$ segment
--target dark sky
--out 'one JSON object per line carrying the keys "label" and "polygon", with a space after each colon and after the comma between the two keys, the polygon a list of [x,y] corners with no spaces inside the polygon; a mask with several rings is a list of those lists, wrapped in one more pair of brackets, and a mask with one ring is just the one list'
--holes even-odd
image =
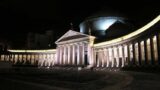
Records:
{"label": "dark sky", "polygon": [[1,21],[0,28],[0,38],[6,38],[13,41],[24,40],[24,36],[28,33],[26,32],[36,32],[41,33],[45,32],[45,30],[51,29],[56,33],[59,35],[54,38],[58,38],[70,28],[70,22],[72,22],[76,31],[80,31],[78,25],[87,17],[99,11],[107,11],[108,9],[115,10],[124,14],[131,20],[135,23],[135,26],[140,26],[144,24],[143,22],[147,22],[151,20],[160,13],[160,6],[158,0],[152,1],[154,0],[139,0],[135,1],[127,0],[129,1],[117,0],[66,0],[42,0],[44,1],[38,0],[1,0],[0,3],[0,23]]}

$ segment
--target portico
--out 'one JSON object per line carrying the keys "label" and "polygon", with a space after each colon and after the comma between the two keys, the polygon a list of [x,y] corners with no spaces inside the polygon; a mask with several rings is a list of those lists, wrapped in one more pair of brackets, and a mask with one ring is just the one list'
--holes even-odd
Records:
{"label": "portico", "polygon": [[93,45],[95,37],[93,36],[88,35],[80,33],[81,32],[72,31],[74,30],[70,30],[66,33],[59,39],[55,42],[57,44],[56,59],[56,65],[64,66],[69,65],[75,66],[79,66],[94,65],[93,50]]}

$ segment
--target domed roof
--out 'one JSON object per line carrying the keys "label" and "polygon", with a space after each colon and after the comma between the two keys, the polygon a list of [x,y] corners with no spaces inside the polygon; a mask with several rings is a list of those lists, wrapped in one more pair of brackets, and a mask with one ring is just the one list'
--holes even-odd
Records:
{"label": "domed roof", "polygon": [[128,18],[123,14],[115,10],[109,9],[104,9],[106,10],[102,10],[97,12],[86,18],[86,20],[89,19],[100,17],[122,17],[126,19]]}
{"label": "domed roof", "polygon": [[80,32],[83,33],[88,34],[89,29],[91,29],[93,35],[99,38],[103,38],[116,37],[125,33],[125,34],[129,32],[126,31],[131,31],[131,26],[130,26],[131,24],[127,21],[129,20],[125,17],[126,16],[120,13],[115,11],[108,10],[106,11],[102,11],[98,12],[95,14],[91,15],[91,16],[86,18],[82,23],[81,22],[79,26],[80,28]]}

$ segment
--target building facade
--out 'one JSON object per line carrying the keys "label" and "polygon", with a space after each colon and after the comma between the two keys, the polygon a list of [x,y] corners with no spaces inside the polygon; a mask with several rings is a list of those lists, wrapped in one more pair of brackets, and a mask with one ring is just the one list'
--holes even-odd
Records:
{"label": "building facade", "polygon": [[160,15],[154,19],[150,22],[139,29],[135,31],[117,38],[98,43],[93,43],[96,38],[96,37],[71,30],[70,30],[55,42],[57,44],[57,48],[52,50],[8,50],[8,53],[1,53],[0,59],[2,61],[6,60],[11,61],[15,64],[15,63],[24,61],[23,62],[23,64],[27,61],[33,62],[30,64],[36,64],[39,66],[45,66],[49,67],[60,66],[65,66],[96,67],[115,67],[136,66],[155,66],[160,65]]}

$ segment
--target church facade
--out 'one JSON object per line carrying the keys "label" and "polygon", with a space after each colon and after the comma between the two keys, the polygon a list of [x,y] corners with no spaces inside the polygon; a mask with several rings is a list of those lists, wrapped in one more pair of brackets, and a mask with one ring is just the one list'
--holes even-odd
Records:
{"label": "church facade", "polygon": [[155,66],[160,65],[160,15],[154,19],[150,22],[139,29],[135,31],[120,37],[102,42],[98,43],[93,42],[96,38],[96,37],[78,32],[73,30],[70,30],[67,32],[60,38],[55,42],[57,46],[57,49],[47,50],[9,50],[8,49],[9,53],[1,53],[1,61],[11,61],[15,64],[23,61],[22,65],[23,64],[27,61],[32,62],[31,64],[35,64],[41,67],[45,66],[49,67],[60,66],[68,66],[89,67],[115,67],[136,66]]}

